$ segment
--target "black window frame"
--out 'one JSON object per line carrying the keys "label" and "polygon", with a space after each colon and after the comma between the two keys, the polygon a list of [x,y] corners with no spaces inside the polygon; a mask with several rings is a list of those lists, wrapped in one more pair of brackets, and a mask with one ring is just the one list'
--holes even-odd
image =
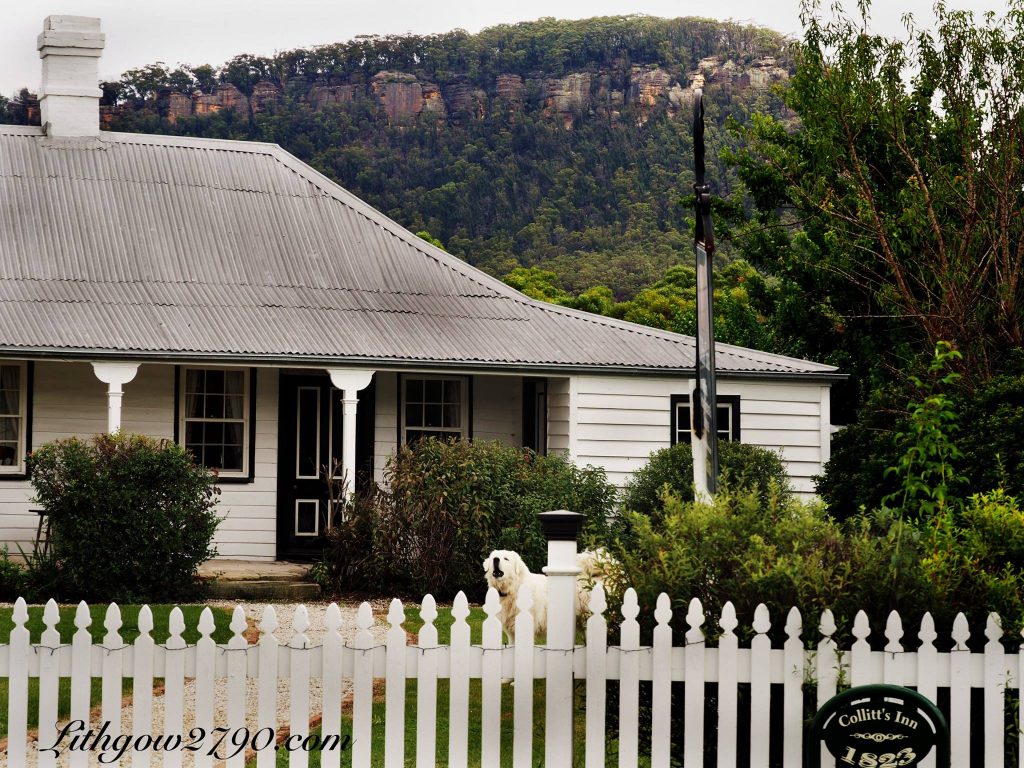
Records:
{"label": "black window frame", "polygon": [[[741,398],[737,395],[727,395],[717,394],[716,399],[718,405],[729,404],[732,416],[730,425],[728,441],[733,442],[741,442],[741,411],[740,406]],[[679,430],[677,426],[678,412],[678,406],[682,404],[689,406],[692,402],[692,394],[671,394],[670,399],[670,445],[676,445]]]}

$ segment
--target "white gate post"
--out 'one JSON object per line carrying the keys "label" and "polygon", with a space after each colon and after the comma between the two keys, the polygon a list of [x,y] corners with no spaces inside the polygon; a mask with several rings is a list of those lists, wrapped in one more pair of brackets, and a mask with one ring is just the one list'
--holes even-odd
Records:
{"label": "white gate post", "polygon": [[574,704],[572,651],[575,645],[575,614],[577,578],[580,572],[577,557],[577,537],[586,516],[577,513],[560,510],[540,514],[541,525],[548,542],[548,565],[542,569],[548,578],[547,651],[545,709],[545,766],[573,766],[573,726]]}

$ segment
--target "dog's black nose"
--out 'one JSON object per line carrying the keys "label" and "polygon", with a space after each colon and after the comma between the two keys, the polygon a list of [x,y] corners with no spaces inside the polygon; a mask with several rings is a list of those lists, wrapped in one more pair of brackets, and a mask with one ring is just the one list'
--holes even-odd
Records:
{"label": "dog's black nose", "polygon": [[495,578],[499,578],[503,576],[503,572],[499,566],[499,558],[494,556],[493,560],[493,564],[492,573]]}

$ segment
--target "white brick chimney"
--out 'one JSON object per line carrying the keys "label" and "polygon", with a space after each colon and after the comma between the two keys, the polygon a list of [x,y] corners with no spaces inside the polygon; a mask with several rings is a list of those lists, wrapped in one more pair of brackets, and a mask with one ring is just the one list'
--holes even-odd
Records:
{"label": "white brick chimney", "polygon": [[102,92],[99,86],[98,61],[104,47],[105,36],[100,32],[100,18],[64,15],[51,15],[45,19],[43,32],[38,36],[37,45],[42,61],[42,81],[39,94],[40,98],[41,122],[50,137],[80,137],[99,136],[99,103]]}

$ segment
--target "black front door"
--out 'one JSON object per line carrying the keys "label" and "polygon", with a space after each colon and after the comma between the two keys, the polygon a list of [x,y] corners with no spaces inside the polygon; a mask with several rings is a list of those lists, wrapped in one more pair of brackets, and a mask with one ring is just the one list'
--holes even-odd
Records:
{"label": "black front door", "polygon": [[[341,477],[343,408],[341,391],[334,388],[326,374],[291,374],[282,372],[280,377],[277,530],[277,555],[279,559],[310,559],[319,555],[325,543],[324,537],[334,521],[330,519],[328,483],[332,476],[337,478],[335,497],[339,499],[342,492]],[[374,402],[372,385],[359,393],[356,438],[357,488],[365,484],[372,475],[372,446]]]}

